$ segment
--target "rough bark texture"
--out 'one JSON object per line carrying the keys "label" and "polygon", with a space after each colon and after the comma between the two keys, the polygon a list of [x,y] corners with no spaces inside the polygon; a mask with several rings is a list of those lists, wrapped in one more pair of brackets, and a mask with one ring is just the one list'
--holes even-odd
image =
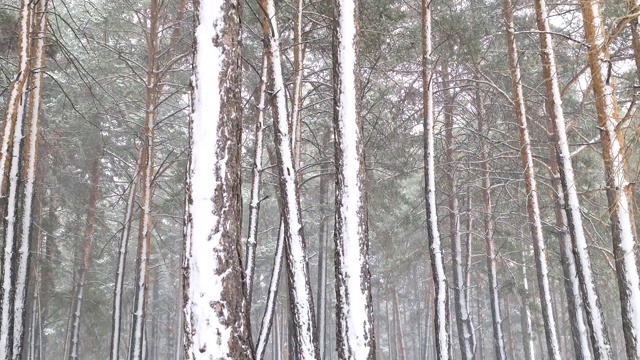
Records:
{"label": "rough bark texture", "polygon": [[640,359],[640,283],[636,255],[634,251],[636,240],[633,230],[634,221],[630,202],[632,187],[627,180],[623,133],[618,129],[619,119],[618,106],[611,71],[611,62],[599,2],[595,0],[580,0],[586,41],[589,46],[589,63],[596,106],[598,126],[600,133],[605,172],[606,190],[608,200],[613,246],[621,306],[623,329],[628,359]]}
{"label": "rough bark texture", "polygon": [[195,35],[192,92],[192,112],[190,118],[190,135],[185,224],[184,283],[184,309],[185,313],[184,358],[190,360],[207,360],[215,358],[254,359],[247,317],[243,269],[240,256],[241,238],[240,146],[241,142],[241,68],[240,45],[241,38],[240,11],[241,3],[235,0],[195,0]]}
{"label": "rough bark texture", "polygon": [[336,193],[335,203],[336,211],[334,233],[335,257],[337,344],[339,359],[375,359],[375,339],[373,327],[373,310],[368,259],[369,242],[367,200],[365,185],[366,179],[364,152],[364,144],[360,111],[360,85],[358,61],[358,21],[357,0],[336,0],[334,10],[334,55],[333,64],[334,114],[333,118],[335,139]]}
{"label": "rough bark texture", "polygon": [[533,244],[542,314],[548,352],[550,359],[557,360],[561,358],[553,308],[551,302],[551,293],[549,285],[547,257],[543,236],[538,199],[538,193],[533,161],[533,155],[527,121],[521,81],[521,74],[517,57],[517,51],[513,18],[513,9],[510,0],[503,0],[503,13],[505,20],[509,63],[517,124],[519,129],[521,161],[524,171],[525,188],[527,197],[527,211]]}

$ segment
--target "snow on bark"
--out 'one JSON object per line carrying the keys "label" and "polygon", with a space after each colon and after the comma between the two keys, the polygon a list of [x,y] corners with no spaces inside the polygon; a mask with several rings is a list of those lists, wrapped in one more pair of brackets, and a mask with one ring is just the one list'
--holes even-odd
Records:
{"label": "snow on bark", "polygon": [[503,0],[503,14],[505,19],[509,65],[511,72],[511,79],[517,123],[519,129],[521,156],[522,165],[524,170],[524,176],[527,199],[527,208],[529,224],[532,236],[542,313],[548,353],[550,358],[554,360],[561,359],[558,339],[549,286],[547,258],[540,214],[537,185],[535,176],[530,136],[528,128],[521,81],[521,74],[517,56],[517,50],[513,17],[513,9],[510,0]]}
{"label": "snow on bark", "polygon": [[523,251],[522,273],[523,281],[522,296],[521,301],[523,310],[521,316],[521,325],[523,336],[523,348],[525,356],[525,360],[535,360],[535,354],[533,344],[533,336],[531,313],[529,304],[530,298],[529,288],[526,269],[525,252]]}
{"label": "snow on bark", "polygon": [[185,218],[184,291],[185,334],[184,339],[185,360],[206,360],[223,358],[238,359],[254,359],[247,319],[242,267],[240,256],[240,226],[241,214],[240,191],[240,137],[241,133],[240,58],[240,34],[239,3],[235,0],[195,0],[195,37],[191,103],[192,111],[189,124],[190,144]]}
{"label": "snow on bark", "polygon": [[433,76],[431,54],[432,50],[431,29],[431,10],[429,0],[422,0],[422,64],[424,128],[423,132],[424,140],[424,156],[425,190],[427,221],[427,229],[430,255],[435,292],[435,331],[436,357],[440,360],[450,360],[449,345],[448,290],[440,235],[438,231],[435,190],[434,135],[434,109],[432,87]]}
{"label": "snow on bark", "polygon": [[[559,172],[561,187],[557,189],[558,197],[564,197],[558,210],[565,209],[566,213],[555,216],[562,223],[565,218],[568,228],[558,229],[565,232],[561,234],[561,252],[568,254],[562,266],[567,267],[565,276],[570,276],[567,286],[570,305],[574,305],[575,324],[579,341],[576,344],[576,353],[586,360],[590,358],[589,344],[585,336],[582,310],[583,306],[587,317],[594,353],[595,359],[610,359],[613,355],[592,272],[591,263],[582,221],[579,202],[567,136],[561,94],[557,77],[557,72],[548,11],[545,0],[535,0],[534,2],[541,46],[540,56],[543,67],[543,74],[547,95],[546,101],[548,113],[552,124],[554,146],[558,161],[552,161],[552,167],[558,168]],[[584,301],[584,307],[581,301],[570,294],[577,295],[575,287],[576,280],[579,280]],[[571,243],[563,239],[568,229]]]}
{"label": "snow on bark", "polygon": [[319,355],[311,287],[310,283],[307,258],[302,226],[298,181],[294,165],[292,134],[290,132],[285,95],[285,89],[283,80],[278,28],[276,18],[274,0],[261,0],[261,5],[266,17],[262,25],[264,34],[268,42],[269,70],[269,76],[273,87],[274,99],[273,115],[280,190],[282,198],[282,215],[285,227],[285,240],[291,312],[294,328],[295,357],[302,360],[311,359],[318,359]]}
{"label": "snow on bark", "polygon": [[475,333],[468,310],[466,291],[465,273],[463,267],[459,204],[457,193],[457,173],[453,110],[453,98],[450,88],[448,62],[443,65],[443,85],[445,102],[444,107],[446,159],[447,167],[447,182],[449,186],[448,196],[450,233],[451,241],[453,286],[454,308],[456,319],[456,324],[462,360],[468,360],[473,359],[475,351]]}
{"label": "snow on bark", "polygon": [[[8,98],[4,125],[2,133],[2,142],[0,145],[0,198],[7,197],[8,175],[12,154],[11,152],[16,123],[21,122],[24,114],[21,109],[27,99],[24,95],[31,69],[30,65],[29,57],[31,30],[31,18],[33,10],[30,0],[22,0],[20,7],[19,43],[18,48],[19,60],[16,78],[11,85]],[[0,337],[0,347],[5,346]],[[3,206],[3,215],[6,215],[6,211]]]}
{"label": "snow on bark", "polygon": [[120,336],[120,328],[122,316],[122,305],[124,278],[127,252],[133,211],[139,178],[137,173],[139,166],[136,166],[136,173],[131,182],[124,215],[122,232],[120,238],[120,242],[118,258],[118,265],[116,271],[116,279],[114,287],[114,292],[112,322],[112,335],[110,351],[110,360],[119,360]]}
{"label": "snow on bark", "polygon": [[266,351],[266,347],[268,343],[269,336],[273,322],[277,300],[277,292],[279,284],[283,258],[284,254],[284,222],[281,221],[279,228],[276,252],[274,258],[274,263],[265,307],[265,311],[263,315],[260,331],[256,347],[256,360],[262,360]]}
{"label": "snow on bark", "polygon": [[251,307],[255,265],[255,259],[257,242],[258,222],[260,206],[260,199],[261,177],[263,169],[262,164],[263,147],[264,119],[266,99],[267,74],[268,70],[268,59],[266,54],[263,54],[260,82],[258,88],[258,98],[257,111],[258,111],[255,128],[254,151],[254,161],[252,171],[252,182],[250,200],[249,228],[247,238],[247,250],[245,270],[246,288],[247,300],[249,308]]}
{"label": "snow on bark", "polygon": [[338,356],[342,359],[375,359],[375,340],[373,326],[373,311],[368,260],[369,242],[367,220],[367,202],[365,188],[365,169],[362,128],[359,99],[359,69],[357,64],[358,44],[358,19],[357,4],[355,0],[340,0],[335,3],[334,48],[334,119],[336,180],[335,255],[336,268],[337,338]]}
{"label": "snow on bark", "polygon": [[613,81],[610,77],[612,64],[610,58],[599,1],[595,0],[580,0],[586,41],[589,46],[589,65],[596,104],[598,127],[600,131],[610,218],[615,261],[621,306],[622,321],[628,359],[640,359],[640,282],[635,251],[636,238],[633,229],[633,216],[630,201],[632,190],[627,178],[623,134],[617,129],[620,120]]}
{"label": "snow on bark", "polygon": [[38,133],[41,108],[40,104],[43,91],[43,83],[45,54],[44,49],[47,24],[47,11],[48,1],[41,0],[36,6],[34,13],[35,35],[35,40],[32,46],[32,57],[35,57],[32,78],[27,117],[26,141],[22,150],[22,164],[17,166],[22,167],[22,193],[20,197],[21,203],[17,205],[21,211],[19,221],[16,225],[21,226],[15,235],[18,243],[17,250],[15,282],[15,290],[13,304],[13,359],[20,359],[24,340],[27,288],[27,278],[29,270],[32,220],[34,192],[34,186],[36,178],[37,164]]}
{"label": "snow on bark", "polygon": [[482,170],[482,186],[484,235],[488,277],[489,283],[489,292],[492,320],[492,324],[494,351],[497,360],[506,360],[506,355],[503,331],[501,326],[502,322],[499,299],[496,261],[497,255],[495,247],[493,233],[494,225],[492,217],[491,188],[489,161],[489,153],[486,141],[489,132],[485,129],[484,112],[484,108],[479,86],[477,86],[475,95],[476,107],[478,114],[478,131],[480,138],[480,159]]}

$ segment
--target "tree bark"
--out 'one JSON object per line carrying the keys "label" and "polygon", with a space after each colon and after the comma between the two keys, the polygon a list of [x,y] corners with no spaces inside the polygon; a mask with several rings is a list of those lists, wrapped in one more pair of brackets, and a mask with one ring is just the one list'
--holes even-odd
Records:
{"label": "tree bark", "polygon": [[[541,50],[540,55],[543,68],[543,76],[547,94],[546,103],[553,133],[553,146],[555,150],[551,155],[551,163],[552,171],[559,171],[559,181],[554,177],[554,185],[558,200],[556,204],[556,222],[561,242],[561,252],[563,268],[565,275],[565,285],[569,306],[574,311],[569,311],[574,337],[574,347],[578,358],[588,359],[591,357],[588,341],[585,337],[582,315],[583,306],[586,313],[592,341],[595,359],[610,359],[612,355],[607,330],[593,278],[592,269],[582,222],[582,218],[567,136],[556,66],[548,12],[545,0],[534,0]],[[573,289],[576,276],[580,284],[584,306]]]}
{"label": "tree bark", "polygon": [[315,318],[306,251],[306,246],[303,233],[299,191],[299,180],[296,172],[292,138],[288,119],[282,70],[278,28],[273,0],[261,0],[261,6],[264,11],[262,25],[264,35],[267,40],[267,52],[269,59],[269,78],[271,82],[274,99],[273,114],[276,150],[280,190],[280,194],[282,198],[281,217],[284,223],[285,237],[285,249],[287,265],[290,305],[294,326],[295,358],[305,360],[319,358]]}
{"label": "tree bark", "polygon": [[435,332],[436,356],[438,360],[450,360],[449,343],[448,291],[440,236],[437,221],[435,189],[434,136],[434,109],[432,87],[433,77],[431,53],[432,49],[431,30],[432,32],[430,1],[422,0],[422,25],[421,29],[422,39],[422,70],[423,92],[423,125],[424,147],[425,195],[426,202],[427,229],[429,248],[435,292]]}
{"label": "tree bark", "polygon": [[184,273],[184,310],[185,314],[184,353],[185,360],[202,360],[215,358],[254,359],[248,318],[241,252],[241,196],[240,185],[241,103],[241,99],[240,14],[241,4],[235,0],[196,0],[194,4],[195,33],[191,111],[189,126],[190,150],[186,190]]}
{"label": "tree bark", "polygon": [[478,132],[480,139],[480,160],[482,171],[482,189],[483,211],[483,227],[487,265],[487,271],[489,283],[489,294],[492,318],[493,339],[495,358],[498,360],[505,360],[506,356],[499,299],[496,258],[497,256],[494,241],[493,231],[494,227],[492,216],[491,189],[491,185],[489,163],[489,152],[487,144],[488,132],[485,128],[484,111],[484,107],[480,92],[479,86],[477,86],[475,97],[477,114]]}
{"label": "tree bark", "polygon": [[524,178],[527,197],[527,212],[533,243],[540,298],[548,353],[551,360],[557,360],[561,358],[554,314],[551,302],[551,295],[549,286],[547,256],[543,235],[538,198],[538,193],[533,161],[533,155],[527,121],[521,79],[521,74],[517,57],[517,50],[513,17],[513,9],[510,0],[503,0],[503,9],[506,26],[507,43],[509,63],[517,124],[519,129],[521,159],[524,172]]}
{"label": "tree bark", "polygon": [[466,295],[466,285],[462,249],[459,203],[457,195],[458,190],[457,183],[457,163],[455,145],[453,106],[453,98],[450,88],[448,62],[446,62],[443,71],[443,83],[445,103],[444,108],[447,175],[447,182],[449,186],[448,203],[450,234],[451,240],[454,306],[458,336],[458,341],[460,348],[462,360],[473,360],[475,351],[475,333],[468,310]]}
{"label": "tree bark", "polygon": [[595,0],[581,0],[580,3],[584,25],[586,42],[590,47],[588,52],[594,96],[596,101],[597,119],[602,146],[610,221],[621,306],[623,329],[628,359],[640,359],[640,298],[640,280],[634,248],[637,240],[633,231],[634,222],[630,200],[632,196],[632,186],[627,179],[624,149],[624,137],[619,128],[619,114],[614,85],[611,78],[611,62],[599,2]]}
{"label": "tree bark", "polygon": [[373,324],[373,309],[368,258],[369,243],[365,161],[360,98],[361,100],[358,55],[358,4],[356,0],[336,0],[334,11],[334,32],[333,71],[334,111],[333,118],[335,139],[336,199],[336,210],[334,230],[335,256],[337,343],[338,355],[340,359],[375,359],[375,338]]}

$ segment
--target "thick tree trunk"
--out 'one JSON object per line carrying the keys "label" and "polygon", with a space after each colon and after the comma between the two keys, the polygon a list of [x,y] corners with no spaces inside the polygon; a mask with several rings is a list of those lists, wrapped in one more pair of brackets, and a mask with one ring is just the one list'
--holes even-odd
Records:
{"label": "thick tree trunk", "polygon": [[485,127],[484,114],[484,107],[479,88],[477,86],[475,97],[477,114],[478,132],[480,139],[480,160],[482,171],[482,188],[483,210],[483,227],[487,265],[487,271],[489,283],[489,294],[492,318],[493,339],[495,358],[498,360],[505,360],[506,356],[500,307],[497,276],[496,252],[493,233],[494,225],[492,215],[491,190],[491,185],[489,163],[489,152],[486,139],[488,136],[488,131]]}
{"label": "thick tree trunk", "polygon": [[84,298],[84,292],[87,281],[90,265],[91,253],[93,241],[97,202],[99,190],[98,186],[99,182],[100,158],[95,154],[90,169],[90,188],[89,199],[87,209],[86,224],[83,239],[81,262],[77,274],[72,301],[72,307],[71,326],[69,334],[69,360],[79,359],[79,346],[80,328],[82,316],[82,310]]}
{"label": "thick tree trunk", "polygon": [[622,320],[628,360],[640,360],[640,280],[634,248],[637,240],[633,230],[634,222],[631,204],[632,186],[627,179],[624,149],[624,138],[619,125],[619,117],[617,101],[611,75],[611,62],[599,2],[595,0],[580,0],[586,41],[589,45],[589,63],[596,105],[598,126],[600,133],[605,173],[605,177],[615,261],[621,305]]}
{"label": "thick tree trunk", "polygon": [[429,248],[435,292],[435,332],[436,356],[438,360],[447,360],[451,358],[449,351],[449,327],[448,304],[448,291],[440,236],[437,221],[435,189],[435,168],[434,157],[435,153],[434,138],[434,109],[432,88],[433,76],[431,55],[432,49],[431,30],[432,32],[430,1],[422,0],[422,69],[423,91],[423,125],[424,147],[425,195],[426,202],[427,229]]}
{"label": "thick tree trunk", "polygon": [[202,360],[215,358],[254,359],[249,326],[241,254],[241,221],[240,160],[241,122],[240,11],[241,4],[235,0],[195,0],[195,32],[192,93],[192,110],[189,123],[190,149],[187,184],[184,261],[184,309],[185,315],[184,348],[186,360]]}
{"label": "thick tree trunk", "polygon": [[[585,337],[582,316],[583,305],[574,292],[572,281],[577,278],[581,285],[588,325],[596,359],[610,359],[612,355],[608,335],[597,292],[596,292],[582,219],[567,136],[556,66],[548,12],[545,0],[534,0],[541,47],[540,55],[543,68],[543,75],[547,94],[546,98],[547,110],[552,125],[555,153],[552,153],[552,167],[559,171],[560,181],[554,180],[558,201],[556,205],[556,224],[560,225],[559,230],[563,260],[563,270],[565,274],[565,287],[570,308],[570,313],[574,337],[574,347],[578,358],[591,358],[588,341]],[[575,258],[571,255],[575,252]]]}
{"label": "thick tree trunk", "polygon": [[263,32],[268,43],[267,52],[269,59],[269,77],[273,88],[274,98],[273,114],[280,192],[282,199],[281,216],[284,222],[285,236],[285,251],[287,262],[290,307],[294,325],[295,357],[303,360],[319,358],[314,308],[310,283],[307,257],[302,225],[299,191],[299,181],[295,168],[296,161],[294,157],[292,136],[288,120],[282,69],[278,28],[273,0],[261,0],[261,7],[266,13],[262,22]]}
{"label": "thick tree trunk", "polygon": [[362,121],[360,113],[360,85],[358,59],[358,4],[356,0],[336,0],[334,14],[334,56],[333,65],[334,113],[333,117],[335,138],[336,194],[336,209],[334,233],[335,257],[337,345],[339,359],[375,360],[375,340],[373,324],[373,310],[368,259],[369,244],[367,198],[365,186],[366,178]]}
{"label": "thick tree trunk", "polygon": [[459,203],[457,193],[457,162],[455,144],[453,108],[453,98],[450,88],[448,63],[445,63],[443,73],[443,83],[445,103],[444,110],[447,172],[447,182],[449,186],[448,200],[453,276],[453,292],[458,338],[462,360],[470,360],[474,358],[475,348],[475,335],[468,309],[466,294],[466,285],[462,249]]}
{"label": "thick tree trunk", "polygon": [[524,176],[527,199],[527,207],[528,217],[533,243],[542,313],[548,352],[551,360],[557,360],[561,358],[555,321],[551,300],[551,294],[549,286],[547,257],[543,235],[540,214],[537,185],[535,176],[530,136],[528,128],[523,94],[521,80],[521,74],[517,57],[517,51],[513,18],[513,9],[510,0],[503,0],[503,9],[506,27],[507,44],[515,111],[520,138],[521,159],[524,170]]}

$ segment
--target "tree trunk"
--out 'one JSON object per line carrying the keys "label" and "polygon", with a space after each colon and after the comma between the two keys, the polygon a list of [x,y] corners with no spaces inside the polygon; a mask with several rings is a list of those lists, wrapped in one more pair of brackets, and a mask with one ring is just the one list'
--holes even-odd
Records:
{"label": "tree trunk", "polygon": [[402,332],[402,325],[400,319],[400,314],[398,301],[397,290],[393,286],[392,291],[393,316],[394,322],[394,340],[396,352],[396,359],[401,360],[405,360],[405,351],[404,340]]}
{"label": "tree trunk", "polygon": [[240,254],[241,238],[240,146],[241,140],[241,122],[240,5],[236,0],[195,0],[195,33],[193,69],[192,110],[189,123],[190,149],[187,184],[184,261],[184,303],[185,321],[184,344],[186,360],[201,360],[215,358],[254,359],[248,319],[243,269]]}
{"label": "tree trunk", "polygon": [[296,173],[292,139],[288,120],[282,69],[278,29],[275,11],[275,6],[273,0],[261,0],[261,6],[264,11],[262,25],[264,34],[268,44],[267,52],[269,59],[269,76],[273,89],[274,97],[273,116],[280,191],[282,199],[281,216],[284,222],[285,236],[285,250],[287,261],[290,305],[294,326],[295,357],[303,360],[319,358],[314,310],[302,224],[299,191],[299,180]]}
{"label": "tree trunk", "polygon": [[84,296],[84,292],[88,276],[94,232],[94,227],[96,215],[97,202],[99,190],[98,186],[99,180],[100,158],[95,154],[90,169],[90,188],[89,199],[87,209],[86,224],[83,239],[81,262],[77,274],[72,301],[71,329],[69,339],[69,360],[79,359],[79,345],[80,329]]}
{"label": "tree trunk", "polygon": [[448,62],[444,64],[443,75],[443,83],[445,103],[444,108],[447,175],[447,182],[449,186],[448,200],[453,274],[453,292],[458,338],[462,360],[473,360],[475,351],[475,336],[472,322],[468,310],[466,295],[466,285],[462,249],[459,206],[457,194],[457,171],[454,128],[453,105],[453,99],[450,88]]}
{"label": "tree trunk", "polygon": [[533,335],[531,313],[529,304],[530,298],[526,267],[526,258],[525,253],[523,250],[522,265],[522,277],[521,302],[521,323],[523,347],[525,360],[531,360],[535,359],[533,344]]}
{"label": "tree trunk", "polygon": [[611,62],[599,2],[595,0],[580,0],[586,41],[589,46],[589,63],[597,112],[598,127],[600,131],[610,218],[615,261],[620,297],[623,328],[628,359],[633,360],[640,359],[640,302],[640,276],[638,272],[637,261],[634,249],[636,241],[633,229],[634,223],[631,205],[632,186],[627,180],[624,150],[624,137],[619,128],[619,117],[617,101],[611,75]]}
{"label": "tree trunk", "polygon": [[487,265],[487,269],[489,284],[489,294],[492,318],[493,339],[495,358],[498,360],[505,360],[506,356],[503,332],[501,326],[502,322],[499,299],[497,275],[496,257],[497,257],[494,241],[493,234],[494,225],[492,217],[491,188],[488,147],[485,140],[488,136],[488,131],[485,127],[484,116],[484,108],[479,87],[476,87],[476,92],[475,97],[478,120],[478,132],[480,139],[480,160],[482,171],[482,187],[484,236]]}
{"label": "tree trunk", "polygon": [[339,0],[335,2],[334,18],[334,54],[333,67],[335,156],[336,176],[336,209],[334,233],[335,257],[337,345],[339,359],[375,359],[375,340],[373,324],[373,310],[368,259],[369,244],[367,198],[365,186],[366,178],[362,121],[360,110],[360,85],[358,59],[358,4],[356,0]]}
{"label": "tree trunk", "polygon": [[252,297],[255,267],[255,261],[257,242],[258,223],[260,207],[260,198],[261,178],[263,169],[262,164],[264,119],[266,99],[267,74],[268,68],[267,53],[263,54],[261,74],[258,91],[257,117],[255,126],[254,155],[254,161],[252,171],[252,180],[249,210],[249,226],[247,238],[247,245],[245,272],[246,284],[247,302],[250,310],[252,303]]}
{"label": "tree trunk", "polygon": [[429,248],[435,292],[435,306],[436,356],[438,360],[450,360],[449,346],[449,325],[447,284],[440,235],[438,231],[435,190],[434,135],[434,109],[432,89],[433,76],[431,54],[432,50],[431,29],[432,31],[430,1],[422,0],[422,69],[423,91],[423,120],[424,154],[425,191],[427,222],[427,229]]}
{"label": "tree trunk", "polygon": [[[326,347],[326,309],[327,255],[328,231],[329,223],[328,202],[327,200],[330,182],[329,168],[330,164],[326,162],[321,165],[321,170],[319,190],[319,201],[321,217],[318,233],[318,242],[319,246],[318,255],[318,272],[317,295],[316,299],[317,305],[317,318],[320,358],[324,359]],[[332,133],[331,129],[326,129],[323,138],[323,143],[326,144],[330,143]]]}
{"label": "tree trunk", "polygon": [[538,193],[534,170],[533,157],[525,109],[521,80],[521,74],[517,57],[517,51],[513,18],[513,9],[510,0],[503,0],[503,9],[506,26],[507,46],[517,124],[519,129],[522,167],[524,168],[524,176],[527,199],[527,207],[528,217],[533,243],[543,320],[548,352],[551,360],[557,360],[561,358],[555,321],[551,300],[551,295],[549,286],[547,257],[543,235],[538,198]]}
{"label": "tree trunk", "polygon": [[[574,336],[574,347],[578,358],[590,359],[589,344],[583,331],[582,309],[583,305],[576,297],[579,293],[574,293],[571,281],[577,277],[580,284],[592,342],[596,359],[610,359],[612,355],[610,343],[598,296],[595,287],[587,245],[582,222],[582,218],[567,137],[554,53],[547,8],[545,0],[534,0],[541,47],[540,55],[543,68],[543,76],[547,93],[546,100],[547,110],[552,125],[555,153],[552,152],[552,167],[559,171],[560,181],[554,180],[556,192],[563,201],[558,201],[556,207],[556,223],[560,232],[562,264],[565,275],[565,287],[570,308],[570,314]],[[569,230],[569,238],[566,237]],[[575,258],[571,255],[575,252]]]}
{"label": "tree trunk", "polygon": [[116,279],[114,287],[114,295],[112,317],[112,331],[110,351],[110,360],[119,360],[120,338],[120,330],[122,314],[122,304],[126,259],[133,211],[135,204],[135,200],[139,179],[138,175],[139,163],[134,170],[136,172],[131,182],[124,215],[122,231],[120,238],[120,242],[118,258],[118,266],[116,270]]}

